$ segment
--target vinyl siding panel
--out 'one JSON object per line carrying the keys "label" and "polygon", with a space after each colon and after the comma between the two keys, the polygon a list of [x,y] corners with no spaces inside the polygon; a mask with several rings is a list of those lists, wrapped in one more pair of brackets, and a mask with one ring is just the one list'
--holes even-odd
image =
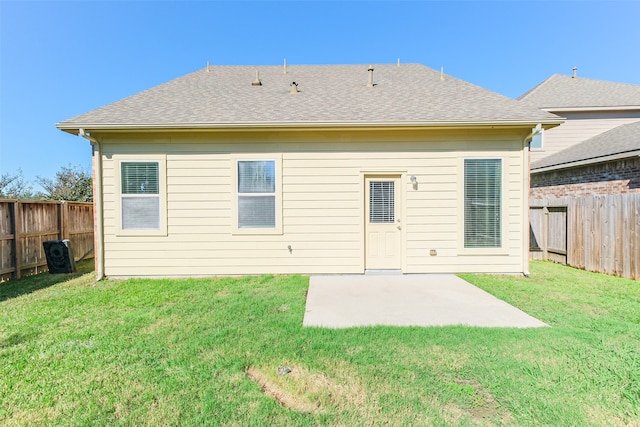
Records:
{"label": "vinyl siding panel", "polygon": [[[103,156],[105,274],[114,277],[196,276],[279,273],[326,274],[359,274],[364,272],[365,259],[364,176],[371,174],[401,175],[402,221],[402,272],[407,273],[495,272],[512,273],[524,271],[523,244],[523,184],[524,154],[521,141],[529,129],[493,131],[339,132],[287,132],[263,135],[256,133],[221,133],[167,134],[152,138],[136,134],[102,134]],[[470,255],[462,253],[459,243],[462,227],[459,218],[462,203],[459,164],[467,156],[503,158],[504,241],[502,250]],[[116,158],[166,154],[167,236],[117,236],[119,220]],[[282,156],[282,234],[234,234],[235,185],[232,172],[234,155],[251,154],[251,158],[260,159],[275,155]],[[414,188],[408,179],[414,174],[419,184]],[[430,249],[438,250],[436,256],[429,256]]]}

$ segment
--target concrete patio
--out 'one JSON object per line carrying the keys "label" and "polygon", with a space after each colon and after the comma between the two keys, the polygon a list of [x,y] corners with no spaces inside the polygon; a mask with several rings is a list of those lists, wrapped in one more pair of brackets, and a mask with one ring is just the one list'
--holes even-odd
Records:
{"label": "concrete patio", "polygon": [[481,327],[506,327],[521,328],[544,327],[548,325],[452,274],[419,274],[415,275],[341,275],[311,276],[303,325],[309,327],[342,328],[377,325],[400,326],[434,326],[463,325]]}

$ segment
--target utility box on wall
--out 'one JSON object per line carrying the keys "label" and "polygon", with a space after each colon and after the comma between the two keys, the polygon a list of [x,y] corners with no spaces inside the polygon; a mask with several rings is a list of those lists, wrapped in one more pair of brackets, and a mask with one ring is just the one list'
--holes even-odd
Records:
{"label": "utility box on wall", "polygon": [[48,269],[51,274],[66,273],[71,273],[76,271],[76,268],[74,256],[71,245],[69,240],[52,240],[43,242],[43,245],[46,256]]}

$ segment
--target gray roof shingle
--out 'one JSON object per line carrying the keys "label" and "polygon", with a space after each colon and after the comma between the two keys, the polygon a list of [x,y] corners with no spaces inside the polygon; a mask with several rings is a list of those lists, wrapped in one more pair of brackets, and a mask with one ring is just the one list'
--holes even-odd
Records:
{"label": "gray roof shingle", "polygon": [[551,110],[556,109],[596,107],[623,107],[627,106],[640,108],[640,85],[636,85],[604,81],[555,74],[518,98],[518,100],[526,102],[536,107]]}
{"label": "gray roof shingle", "polygon": [[626,154],[633,155],[640,155],[640,121],[633,123],[619,126],[576,145],[544,158],[536,162],[532,163],[531,168],[532,172],[542,169],[566,167],[570,167],[579,161],[581,164],[601,161],[608,157],[613,156],[619,157]]}
{"label": "gray roof shingle", "polygon": [[[202,69],[105,106],[59,123],[56,127],[69,131],[83,127],[87,129],[173,127],[179,128],[202,127],[327,125],[412,124],[430,125],[445,124],[537,123],[558,124],[563,120],[556,116],[447,75],[442,80],[440,72],[419,64],[387,64],[374,66],[374,87],[367,87],[368,65],[308,65],[288,66],[286,75],[283,66],[214,66]],[[290,94],[290,84],[294,81],[298,83],[299,94]],[[258,71],[262,86],[251,86]]]}

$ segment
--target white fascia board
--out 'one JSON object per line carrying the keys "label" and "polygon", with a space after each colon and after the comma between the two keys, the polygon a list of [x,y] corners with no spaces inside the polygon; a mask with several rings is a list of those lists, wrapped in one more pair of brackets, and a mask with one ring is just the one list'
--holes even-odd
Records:
{"label": "white fascia board", "polygon": [[535,126],[539,123],[546,125],[555,126],[565,122],[561,117],[557,119],[535,120],[524,121],[518,120],[511,121],[507,120],[490,122],[482,121],[459,122],[453,121],[427,122],[245,122],[223,123],[174,123],[152,124],[96,124],[86,123],[78,124],[68,123],[55,125],[59,129],[70,133],[77,134],[80,128],[93,131],[126,130],[172,130],[241,129],[245,130],[258,129],[284,129],[345,128],[414,128],[435,127],[446,128],[469,127],[516,127]]}
{"label": "white fascia board", "polygon": [[632,105],[628,106],[598,106],[576,107],[541,107],[540,109],[544,111],[552,113],[559,112],[579,112],[612,111],[631,111],[640,110],[640,106],[636,105]]}

